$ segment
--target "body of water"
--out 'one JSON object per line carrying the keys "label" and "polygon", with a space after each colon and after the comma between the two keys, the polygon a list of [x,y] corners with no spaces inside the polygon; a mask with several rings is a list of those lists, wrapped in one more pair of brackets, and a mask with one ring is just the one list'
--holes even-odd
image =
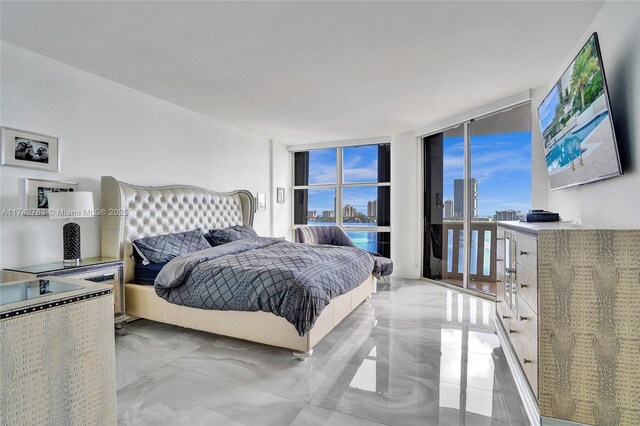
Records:
{"label": "body of water", "polygon": [[[377,233],[369,231],[357,231],[349,230],[345,231],[347,234],[357,247],[369,251],[377,252]],[[355,227],[374,227],[378,225],[374,222],[369,223],[345,223],[344,226]],[[313,226],[328,226],[335,225],[335,222],[309,222],[308,225]]]}
{"label": "body of water", "polygon": [[568,132],[552,147],[546,155],[547,166],[549,171],[561,168],[579,157],[584,150],[580,145],[608,115],[608,111],[604,111],[596,116],[588,123],[578,129]]}

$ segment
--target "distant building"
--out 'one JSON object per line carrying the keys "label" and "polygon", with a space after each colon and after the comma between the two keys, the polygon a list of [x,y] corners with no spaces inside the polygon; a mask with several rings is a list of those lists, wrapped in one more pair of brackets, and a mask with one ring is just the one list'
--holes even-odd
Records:
{"label": "distant building", "polygon": [[446,199],[444,203],[444,219],[450,219],[454,217],[454,201],[449,199]]}
{"label": "distant building", "polygon": [[352,205],[348,204],[343,207],[343,217],[348,217],[348,218],[356,216],[357,212],[357,210]]}
{"label": "distant building", "polygon": [[326,210],[322,212],[322,218],[327,219],[334,218],[335,216],[335,215],[334,211],[328,211]]}
{"label": "distant building", "polygon": [[[464,217],[464,179],[454,179],[454,217],[460,218]],[[471,216],[473,218],[478,217],[478,180],[475,178],[470,178]]]}
{"label": "distant building", "polygon": [[471,219],[475,222],[486,222],[493,221],[493,218],[491,217],[482,216],[478,216]]}
{"label": "distant building", "polygon": [[505,210],[501,211],[496,211],[494,217],[495,221],[516,221],[520,219],[521,215],[522,215],[520,211],[512,210]]}
{"label": "distant building", "polygon": [[315,210],[311,210],[307,212],[309,213],[308,214],[307,217],[310,218],[317,218],[317,211]]}
{"label": "distant building", "polygon": [[367,216],[372,217],[377,217],[377,200],[371,200],[373,201],[368,201],[367,210]]}

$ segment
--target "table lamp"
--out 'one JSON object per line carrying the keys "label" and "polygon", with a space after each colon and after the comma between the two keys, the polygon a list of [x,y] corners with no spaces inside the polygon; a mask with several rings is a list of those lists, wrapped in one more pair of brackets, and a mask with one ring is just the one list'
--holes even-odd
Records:
{"label": "table lamp", "polygon": [[92,192],[82,191],[78,192],[57,192],[48,194],[48,203],[49,215],[51,219],[70,219],[70,221],[63,226],[63,265],[78,265],[81,261],[81,237],[79,224],[73,222],[74,218],[93,217],[93,197]]}

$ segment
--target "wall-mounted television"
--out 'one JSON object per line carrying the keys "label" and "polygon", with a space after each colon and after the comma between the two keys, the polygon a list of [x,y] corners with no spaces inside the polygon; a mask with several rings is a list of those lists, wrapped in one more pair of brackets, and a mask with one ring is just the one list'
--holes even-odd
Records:
{"label": "wall-mounted television", "polygon": [[621,175],[622,172],[614,130],[607,87],[597,35],[594,32],[538,108],[538,113],[545,153],[547,170],[552,190],[588,183]]}

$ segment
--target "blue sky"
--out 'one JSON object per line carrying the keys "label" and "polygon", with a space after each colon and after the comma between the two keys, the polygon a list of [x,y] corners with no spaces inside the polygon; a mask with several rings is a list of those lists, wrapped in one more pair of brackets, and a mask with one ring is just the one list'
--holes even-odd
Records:
{"label": "blue sky", "polygon": [[[349,183],[360,183],[377,182],[378,146],[376,145],[357,147],[348,147],[343,149],[343,166],[344,182]],[[309,165],[310,171],[309,184],[336,184],[336,150],[332,149],[310,150]],[[352,204],[358,211],[366,214],[368,201],[377,199],[377,187],[364,187],[362,188],[345,188],[343,196],[343,205]],[[334,189],[310,189],[309,194],[309,210],[316,210],[319,216],[323,210],[332,210],[334,201],[335,193]]]}
{"label": "blue sky", "polygon": [[[530,132],[472,136],[471,143],[471,177],[478,179],[479,216],[493,216],[496,210],[506,210],[511,209],[525,211],[530,210],[531,188],[531,136]],[[459,179],[463,177],[463,137],[444,137],[444,183],[443,188],[444,200],[454,199],[454,179]]]}
{"label": "blue sky", "polygon": [[[480,216],[493,216],[496,210],[505,210],[512,209],[526,211],[531,208],[530,202],[531,170],[531,132],[472,136],[472,177],[478,179],[479,205]],[[377,182],[377,145],[358,147],[350,147],[343,150],[343,171],[346,182]],[[453,199],[453,180],[463,177],[463,137],[445,137],[444,142],[444,199]],[[310,184],[336,184],[336,150],[332,149],[310,150]],[[368,200],[377,200],[377,190],[374,186],[362,188],[346,188],[343,197],[343,204],[351,204],[360,212],[366,213]],[[335,196],[335,189],[309,189],[309,210],[316,210],[319,216],[323,210],[332,210]]]}

